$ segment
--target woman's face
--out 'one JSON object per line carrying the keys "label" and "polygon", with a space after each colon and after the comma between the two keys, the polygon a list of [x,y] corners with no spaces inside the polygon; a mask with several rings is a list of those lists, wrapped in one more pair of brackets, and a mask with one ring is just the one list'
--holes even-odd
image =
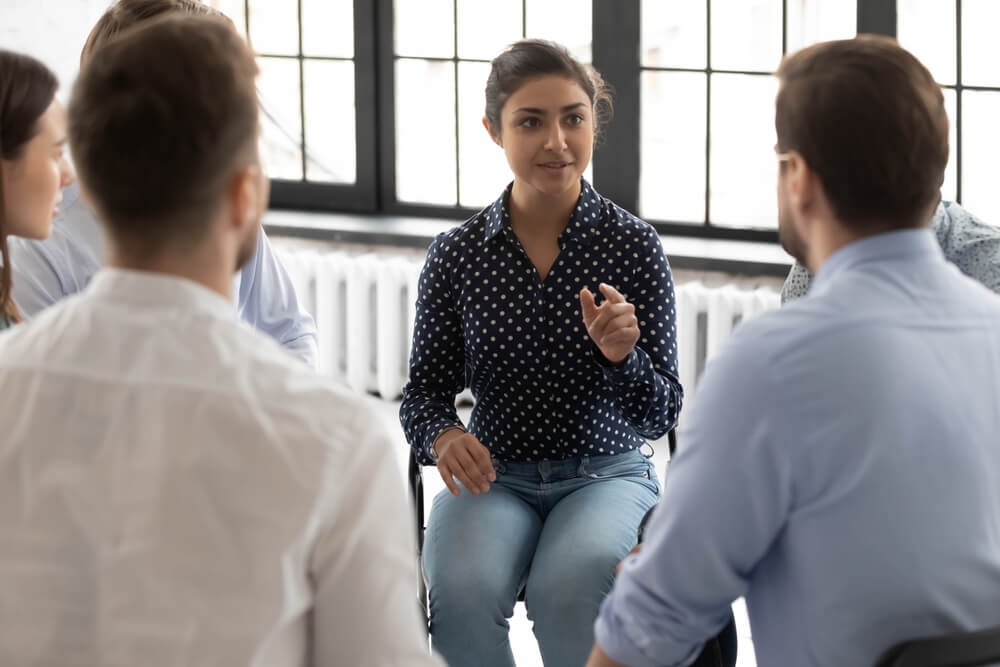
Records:
{"label": "woman's face", "polygon": [[20,156],[13,160],[2,160],[2,169],[5,233],[32,239],[43,239],[49,236],[53,219],[58,212],[57,206],[61,198],[61,189],[76,180],[74,174],[65,156],[66,132],[65,110],[60,102],[54,99],[42,116],[37,121],[37,133],[22,149]]}
{"label": "woman's face", "polygon": [[516,180],[539,194],[557,196],[577,187],[592,155],[594,139],[594,120],[593,105],[584,89],[575,81],[559,75],[543,75],[529,80],[508,98],[501,111],[501,133],[487,126],[495,142],[502,147]]}

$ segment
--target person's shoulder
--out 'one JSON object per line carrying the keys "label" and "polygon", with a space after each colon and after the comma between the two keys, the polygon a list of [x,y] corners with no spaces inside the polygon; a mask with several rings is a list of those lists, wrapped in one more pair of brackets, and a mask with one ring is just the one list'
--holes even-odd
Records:
{"label": "person's shoulder", "polygon": [[638,216],[633,214],[608,198],[600,196],[601,209],[605,224],[609,230],[649,238],[658,237],[658,234],[653,226]]}

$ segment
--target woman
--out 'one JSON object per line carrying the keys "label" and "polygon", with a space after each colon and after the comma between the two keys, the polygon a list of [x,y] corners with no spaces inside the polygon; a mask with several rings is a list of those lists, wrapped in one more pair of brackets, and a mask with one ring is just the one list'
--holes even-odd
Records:
{"label": "woman", "polygon": [[[638,450],[647,438],[660,438],[675,425],[682,398],[676,363],[674,291],[669,267],[654,229],[596,193],[582,176],[590,160],[596,134],[611,105],[602,77],[550,41],[518,41],[493,61],[486,88],[485,130],[504,151],[515,180],[490,207],[434,241],[421,274],[409,379],[399,414],[408,439],[423,465],[436,465],[450,492],[441,492],[432,505],[424,549],[434,647],[451,665],[513,665],[506,624],[521,587],[545,665],[584,665],[593,642],[593,625],[602,599],[612,586],[616,563],[633,547],[640,520],[657,499],[659,487],[653,466]],[[454,397],[468,382],[477,401],[467,430],[458,419]]]}
{"label": "woman", "polygon": [[64,155],[66,126],[65,112],[62,105],[55,97],[57,82],[55,75],[42,63],[26,55],[0,50],[0,251],[3,265],[0,274],[0,331],[21,320],[18,310],[11,298],[11,270],[6,236],[13,235],[34,239],[47,238],[61,197],[61,189],[74,181],[74,175]]}

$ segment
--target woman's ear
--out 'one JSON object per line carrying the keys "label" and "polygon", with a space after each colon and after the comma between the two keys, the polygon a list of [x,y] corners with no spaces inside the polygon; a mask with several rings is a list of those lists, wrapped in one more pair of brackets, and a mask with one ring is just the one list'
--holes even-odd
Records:
{"label": "woman's ear", "polygon": [[494,143],[502,148],[503,147],[502,140],[501,136],[499,132],[495,132],[486,116],[482,117],[482,123],[487,132]]}

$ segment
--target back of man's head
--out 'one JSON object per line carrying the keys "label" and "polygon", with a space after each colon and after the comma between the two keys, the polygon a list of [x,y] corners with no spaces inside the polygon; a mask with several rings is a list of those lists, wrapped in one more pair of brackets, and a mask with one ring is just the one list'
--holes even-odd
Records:
{"label": "back of man's head", "polygon": [[255,81],[258,70],[251,50],[228,21],[216,17],[168,15],[128,31],[101,48],[101,54],[84,67],[75,84],[69,105],[69,141],[81,185],[105,226],[111,240],[132,253],[149,255],[166,249],[181,250],[193,248],[201,242],[224,203],[230,183],[241,171],[258,166],[258,104]]}
{"label": "back of man's head", "polygon": [[854,39],[819,43],[785,58],[777,73],[781,85],[776,102],[776,129],[780,152],[797,151],[819,176],[835,217],[854,231],[863,233],[927,224],[924,215],[938,199],[949,152],[948,122],[942,92],[927,69],[912,55],[890,38],[864,35]]}
{"label": "back of man's head", "polygon": [[109,7],[92,29],[82,50],[81,57],[81,64],[85,64],[92,58],[94,53],[123,32],[150,19],[173,13],[192,15],[209,15],[223,17],[222,13],[198,0],[118,0]]}

